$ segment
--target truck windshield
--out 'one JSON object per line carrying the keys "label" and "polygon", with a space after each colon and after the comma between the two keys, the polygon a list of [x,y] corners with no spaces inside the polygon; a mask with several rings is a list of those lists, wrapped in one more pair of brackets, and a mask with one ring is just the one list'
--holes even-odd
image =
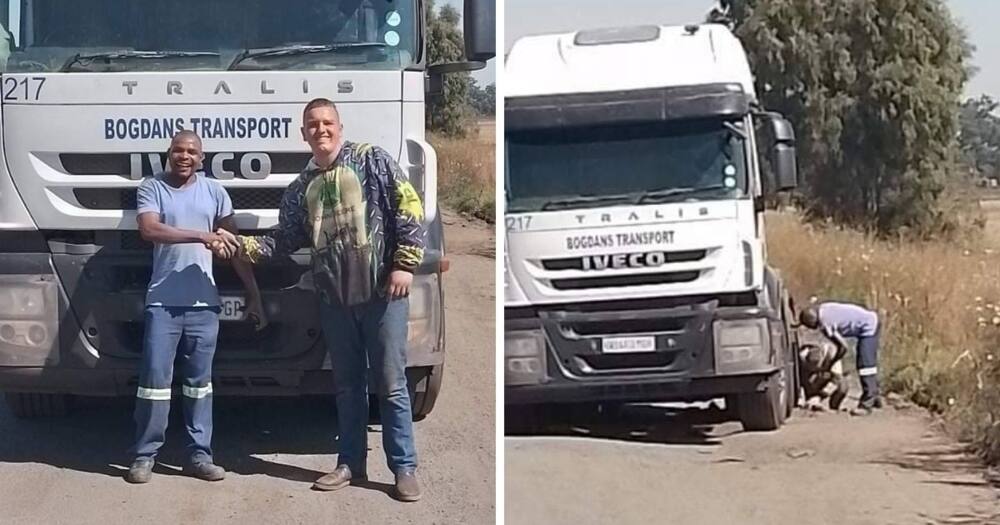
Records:
{"label": "truck windshield", "polygon": [[747,186],[745,139],[742,122],[707,120],[620,126],[534,130],[508,133],[506,137],[506,158],[508,211],[533,211],[681,201],[692,199],[736,198],[744,194]]}
{"label": "truck windshield", "polygon": [[0,0],[0,72],[89,72],[251,69],[249,70],[402,69],[418,61],[419,18],[415,0],[159,0],[155,1],[119,0]]}

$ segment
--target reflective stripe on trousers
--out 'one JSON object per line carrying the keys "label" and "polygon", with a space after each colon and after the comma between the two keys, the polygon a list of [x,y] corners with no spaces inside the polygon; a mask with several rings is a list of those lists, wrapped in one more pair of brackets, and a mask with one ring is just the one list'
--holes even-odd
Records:
{"label": "reflective stripe on trousers", "polygon": [[192,461],[211,460],[212,418],[212,367],[219,327],[217,308],[195,308],[147,307],[145,314],[145,329],[143,353],[135,408],[136,440],[131,452],[134,456],[154,458],[164,441],[169,415],[175,358],[179,352],[177,371],[181,384],[182,404],[188,439],[188,454]]}

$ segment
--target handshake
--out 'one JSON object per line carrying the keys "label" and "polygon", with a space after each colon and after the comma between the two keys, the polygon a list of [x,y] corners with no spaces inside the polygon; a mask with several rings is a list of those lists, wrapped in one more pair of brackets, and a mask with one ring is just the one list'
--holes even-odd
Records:
{"label": "handshake", "polygon": [[236,235],[224,229],[220,228],[213,233],[207,233],[203,241],[205,247],[213,252],[215,256],[225,260],[242,255],[242,244]]}

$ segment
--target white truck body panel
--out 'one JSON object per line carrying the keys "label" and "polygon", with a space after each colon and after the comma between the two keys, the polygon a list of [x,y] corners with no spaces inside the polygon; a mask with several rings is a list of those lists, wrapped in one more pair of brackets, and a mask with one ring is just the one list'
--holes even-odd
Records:
{"label": "white truck body panel", "polygon": [[[190,130],[194,119],[211,123],[213,133],[198,127],[207,154],[218,152],[308,153],[300,132],[302,106],[310,99],[323,96],[338,103],[347,140],[372,143],[389,151],[409,174],[423,177],[424,166],[410,163],[408,141],[424,142],[422,72],[376,71],[318,72],[314,71],[220,72],[147,72],[123,74],[89,73],[15,74],[4,78],[45,78],[36,100],[6,102],[2,116],[4,128],[19,130],[4,135],[5,163],[0,168],[0,192],[12,182],[16,194],[3,192],[1,199],[12,199],[19,194],[24,206],[4,206],[0,222],[14,223],[14,227],[69,230],[136,229],[134,210],[88,209],[73,196],[75,188],[132,188],[140,182],[118,174],[73,174],[60,161],[60,153],[142,153],[148,155],[165,151],[170,134],[155,131],[147,121],[184,119],[183,125]],[[236,176],[221,182],[228,188],[283,188],[298,175],[298,168],[256,180]],[[277,210],[237,210],[237,221],[240,228],[270,228],[277,223]],[[216,128],[230,118],[266,122],[269,132],[235,135],[232,129]],[[133,134],[134,127],[121,127],[134,119],[147,119],[146,127]],[[169,92],[168,83],[179,83],[181,92]],[[108,121],[119,124],[118,128],[107,130]],[[413,181],[418,189],[424,189],[422,180]],[[420,109],[420,120],[409,114]],[[23,207],[30,213],[30,223],[24,215]],[[128,95],[128,83],[132,83],[132,94]]]}
{"label": "white truck body panel", "polygon": [[682,27],[660,27],[660,37],[654,41],[600,45],[574,45],[575,33],[523,37],[514,44],[505,63],[505,98],[557,94],[638,90],[657,87],[694,85],[716,83],[739,83],[747,95],[755,96],[752,76],[742,44],[725,26],[707,24],[691,35]]}
{"label": "white truck body panel", "polygon": [[[690,295],[709,295],[760,289],[763,282],[763,233],[757,231],[757,218],[751,198],[726,201],[701,201],[655,205],[632,205],[528,213],[529,219],[519,214],[507,213],[505,292],[506,307]],[[505,63],[505,98],[510,100],[522,97],[627,91],[709,84],[738,84],[751,99],[755,99],[753,80],[742,43],[724,26],[707,24],[692,32],[683,27],[660,27],[657,39],[625,43],[577,45],[575,33],[524,37],[514,44]],[[542,260],[653,250],[663,252],[706,250],[706,258],[698,262],[674,263],[639,269],[576,270],[546,271],[541,264]],[[700,273],[696,279],[679,283],[598,287],[558,290],[552,280],[648,274],[697,269]],[[618,244],[573,250],[567,248],[567,239],[584,236],[607,235],[614,237],[651,231],[672,231],[672,242],[629,248]],[[748,162],[751,196],[759,195],[759,173],[753,149]],[[749,247],[751,280],[745,280],[744,246]],[[748,139],[748,149],[755,144]]]}
{"label": "white truck body panel", "polygon": [[[529,228],[521,230],[507,229],[507,277],[506,306],[519,306],[662,297],[745,291],[756,283],[747,283],[744,248],[752,256],[750,270],[753,281],[763,272],[761,246],[754,234],[752,200],[712,201],[634,207],[614,207],[512,215],[508,215],[508,225],[528,222]],[[691,252],[705,250],[705,257],[693,261],[671,262],[639,268],[590,270],[568,269],[546,269],[545,261],[626,253]],[[580,289],[559,289],[559,284],[574,279],[624,278],[690,271],[698,271],[698,277],[688,281],[664,284],[589,287]],[[650,242],[634,244],[643,233],[650,237]]]}

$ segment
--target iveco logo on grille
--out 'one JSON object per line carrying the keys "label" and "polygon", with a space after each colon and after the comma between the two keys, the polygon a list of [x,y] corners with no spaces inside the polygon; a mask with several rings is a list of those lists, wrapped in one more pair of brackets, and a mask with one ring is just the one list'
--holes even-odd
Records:
{"label": "iveco logo on grille", "polygon": [[[272,164],[270,156],[266,153],[259,153],[255,152],[243,153],[217,152],[219,153],[206,153],[202,171],[208,176],[223,180],[232,179],[237,176],[242,178],[258,180],[266,178],[271,174]],[[133,153],[129,155],[130,163],[129,179],[136,180],[164,171],[166,155],[157,153]]]}
{"label": "iveco logo on grille", "polygon": [[584,256],[582,258],[582,270],[597,270],[652,267],[656,267],[661,266],[667,262],[667,252],[657,251],[650,252],[623,254],[611,254]]}

